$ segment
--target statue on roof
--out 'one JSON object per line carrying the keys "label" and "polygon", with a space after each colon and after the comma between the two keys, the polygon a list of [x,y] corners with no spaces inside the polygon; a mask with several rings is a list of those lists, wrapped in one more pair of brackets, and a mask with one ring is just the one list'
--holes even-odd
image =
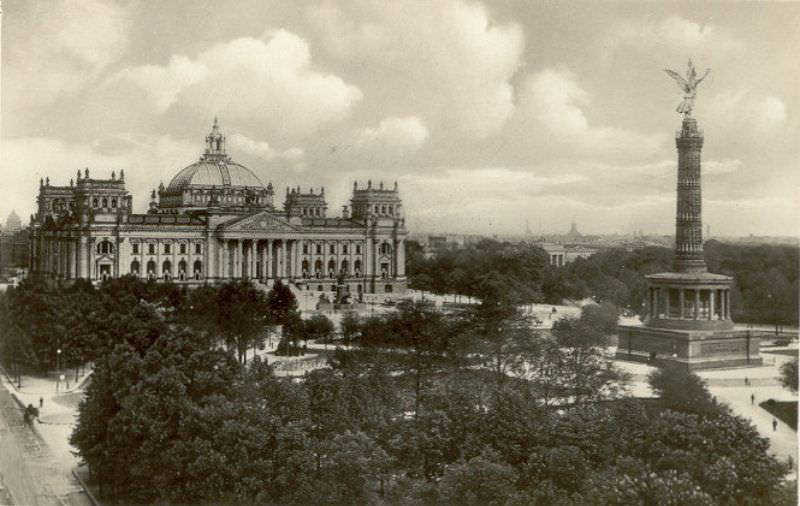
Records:
{"label": "statue on roof", "polygon": [[697,87],[706,77],[711,70],[707,68],[704,74],[698,78],[696,71],[691,59],[689,59],[687,72],[685,78],[673,70],[665,69],[665,72],[673,78],[678,84],[681,89],[684,93],[684,100],[676,107],[676,112],[683,114],[687,117],[691,116],[691,112],[693,108]]}

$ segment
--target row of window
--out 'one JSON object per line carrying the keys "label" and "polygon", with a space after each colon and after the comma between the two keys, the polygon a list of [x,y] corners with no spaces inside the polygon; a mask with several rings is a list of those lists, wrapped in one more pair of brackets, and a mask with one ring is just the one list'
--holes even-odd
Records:
{"label": "row of window", "polygon": [[[157,265],[155,261],[151,260],[146,263],[146,274],[148,279],[162,278],[168,280],[173,278],[172,264],[168,259],[162,263],[160,274],[157,271]],[[188,264],[182,260],[178,263],[177,274],[177,278],[181,280],[187,279],[188,274]],[[202,275],[202,262],[198,260],[193,263],[192,276],[195,279],[201,279]],[[141,275],[141,266],[139,260],[133,260],[130,266],[130,273],[137,277]]]}
{"label": "row of window", "polygon": [[[323,244],[313,244],[314,248],[315,254],[319,255],[323,254]],[[336,244],[328,244],[328,254],[336,254]],[[302,250],[303,254],[309,254],[310,249],[310,245],[304,242]],[[342,244],[341,247],[342,251],[340,252],[343,254],[349,254],[349,249],[348,244]],[[356,243],[355,248],[355,254],[360,255],[361,253],[361,245]]]}
{"label": "row of window", "polygon": [[[173,254],[172,244],[170,243],[164,243],[162,246],[162,254]],[[178,246],[178,254],[187,254],[188,248],[186,243],[180,243]],[[156,244],[148,243],[147,245],[147,254],[156,254]],[[194,254],[202,254],[202,243],[194,243]],[[141,252],[139,243],[132,243],[133,254],[140,254]]]}
{"label": "row of window", "polygon": [[322,216],[322,213],[320,208],[302,208],[301,211],[302,216],[313,216],[318,217]]}
{"label": "row of window", "polygon": [[[105,197],[100,198],[96,197],[92,197],[92,207],[95,208],[101,207],[102,208],[109,208],[109,198]],[[110,208],[116,208],[119,200],[115,197],[111,197],[110,200]]]}
{"label": "row of window", "polygon": [[[384,287],[385,293],[393,293],[393,285],[387,283]],[[356,285],[357,293],[360,294],[363,292],[363,287],[360,285]],[[316,289],[321,292],[326,290],[325,289],[324,285],[317,285]],[[330,291],[336,291],[337,287],[336,285],[330,285]],[[309,291],[312,289],[312,285],[307,285],[305,290]],[[350,285],[346,285],[347,292],[351,292]]]}

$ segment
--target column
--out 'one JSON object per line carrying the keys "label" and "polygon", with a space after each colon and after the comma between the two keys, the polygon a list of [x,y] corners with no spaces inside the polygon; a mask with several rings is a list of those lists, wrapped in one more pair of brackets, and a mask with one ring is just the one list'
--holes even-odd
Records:
{"label": "column", "polygon": [[268,239],[266,245],[267,249],[266,262],[267,267],[266,274],[266,278],[273,278],[273,256],[272,258],[273,253],[272,248],[273,250],[273,240]]}
{"label": "column", "polygon": [[236,242],[236,248],[234,252],[235,256],[234,265],[234,277],[237,279],[241,279],[243,275],[243,268],[242,270],[243,262],[243,247],[242,240],[238,239]]}
{"label": "column", "polygon": [[96,268],[95,263],[95,258],[94,239],[90,238],[87,242],[88,270],[87,268],[87,278],[91,280],[95,278],[95,272]]}
{"label": "column", "polygon": [[671,288],[666,288],[665,305],[665,315],[668,320],[670,317],[670,306]]}
{"label": "column", "polygon": [[679,288],[679,309],[680,307],[679,317],[680,319],[684,319],[685,307],[684,290],[683,288]]}
{"label": "column", "polygon": [[281,277],[286,279],[287,273],[287,243],[286,239],[282,239],[280,247],[280,263],[281,263],[280,267]]}
{"label": "column", "polygon": [[255,264],[256,266],[255,253],[255,240],[251,240],[249,245],[248,262],[248,279],[254,279],[257,277],[256,273],[256,269]]}
{"label": "column", "polygon": [[699,320],[700,312],[700,290],[695,288],[694,293],[694,312],[693,319],[697,320],[698,318]]}
{"label": "column", "polygon": [[730,302],[730,290],[726,290],[724,291],[725,301],[725,319],[729,320],[731,319]]}
{"label": "column", "polygon": [[218,279],[223,280],[227,279],[227,273],[226,258],[225,251],[227,247],[227,240],[221,240],[218,244],[219,248],[217,254],[218,258],[218,262],[217,271]]}
{"label": "column", "polygon": [[293,244],[293,278],[297,279],[301,277],[302,275],[301,257],[302,251],[302,241],[296,239]]}
{"label": "column", "polygon": [[716,290],[715,289],[711,289],[710,291],[709,289],[709,320],[713,320],[715,315],[715,294]]}
{"label": "column", "polygon": [[397,266],[396,277],[405,277],[406,258],[405,257],[405,240],[398,241],[397,256]]}

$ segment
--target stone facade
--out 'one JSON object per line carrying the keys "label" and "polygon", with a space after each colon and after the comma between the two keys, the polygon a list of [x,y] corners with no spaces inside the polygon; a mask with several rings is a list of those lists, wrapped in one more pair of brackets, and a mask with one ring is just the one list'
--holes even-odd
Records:
{"label": "stone facade", "polygon": [[132,213],[132,199],[125,187],[124,172],[106,179],[91,178],[87,169],[67,186],[51,186],[49,180],[41,181],[37,209],[31,223],[31,272],[55,280],[89,279],[93,281],[128,275],[157,280],[166,280],[191,285],[248,278],[268,285],[275,279],[287,280],[302,290],[334,291],[338,278],[356,298],[361,294],[401,294],[406,291],[405,260],[406,231],[398,188],[373,190],[370,182],[367,190],[353,189],[352,206],[360,211],[350,216],[346,206],[340,217],[327,217],[324,192],[301,194],[299,188],[288,190],[283,211],[273,207],[273,184],[263,185],[249,169],[232,161],[225,151],[225,139],[216,122],[206,140],[206,151],[199,161],[180,171],[167,186],[152,192],[148,214]]}

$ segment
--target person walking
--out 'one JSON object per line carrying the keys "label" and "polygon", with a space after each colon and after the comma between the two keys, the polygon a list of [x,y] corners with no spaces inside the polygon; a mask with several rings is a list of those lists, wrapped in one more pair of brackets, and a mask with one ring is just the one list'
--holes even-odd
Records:
{"label": "person walking", "polygon": [[773,418],[772,422],[773,430],[774,431],[776,431],[777,430],[778,422],[776,418]]}
{"label": "person walking", "polygon": [[40,408],[44,407],[43,406],[43,397],[40,397],[39,402]]}
{"label": "person walking", "polygon": [[753,394],[751,394],[751,405],[754,405],[755,397],[755,395]]}

